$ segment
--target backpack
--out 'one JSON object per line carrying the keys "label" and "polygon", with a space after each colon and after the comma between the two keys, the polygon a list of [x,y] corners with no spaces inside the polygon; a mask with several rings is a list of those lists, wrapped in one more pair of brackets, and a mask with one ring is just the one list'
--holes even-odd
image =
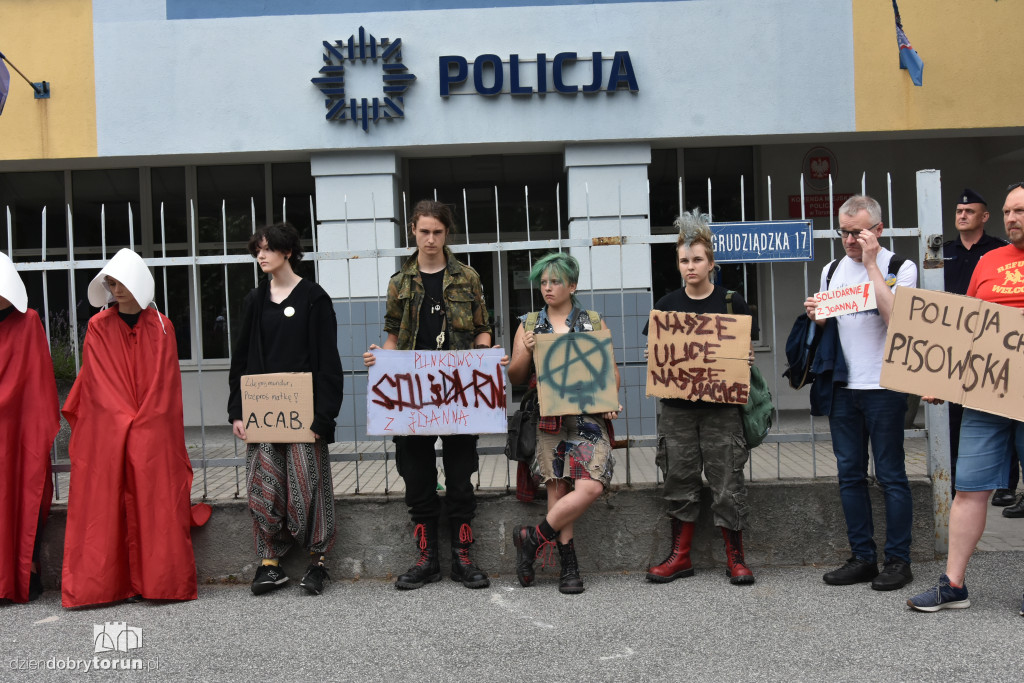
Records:
{"label": "backpack", "polygon": [[[799,389],[814,382],[815,376],[811,370],[821,335],[821,328],[805,314],[801,314],[795,321],[788,337],[785,348],[788,367],[783,374],[792,388]],[[887,269],[894,278],[906,259],[894,254],[890,259]],[[826,291],[841,260],[836,259],[829,264],[825,281]]]}
{"label": "backpack", "polygon": [[772,427],[772,416],[774,409],[772,398],[767,382],[757,366],[751,366],[751,371],[748,400],[746,404],[742,406],[742,420],[744,435],[747,442],[747,448],[751,449],[760,445]]}
{"label": "backpack", "polygon": [[819,326],[805,314],[798,316],[788,336],[785,349],[788,366],[787,370],[783,373],[783,377],[787,378],[790,386],[796,390],[814,382],[815,376],[811,369],[821,336]]}
{"label": "backpack", "polygon": [[[750,369],[750,378],[748,400],[742,407],[741,415],[744,435],[748,450],[759,446],[764,440],[772,425],[772,415],[774,408],[770,391],[767,383],[763,375],[757,367],[752,365]],[[736,292],[727,289],[726,296],[727,314],[733,314],[733,299]]]}

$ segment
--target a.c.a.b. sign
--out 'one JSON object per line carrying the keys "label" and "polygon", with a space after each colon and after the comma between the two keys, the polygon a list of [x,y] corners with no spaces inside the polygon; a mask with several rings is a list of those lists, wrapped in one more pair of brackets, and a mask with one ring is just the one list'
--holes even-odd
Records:
{"label": "a.c.a.b. sign", "polygon": [[311,443],[316,439],[310,428],[314,417],[312,373],[273,373],[242,376],[241,381],[243,419],[247,443]]}

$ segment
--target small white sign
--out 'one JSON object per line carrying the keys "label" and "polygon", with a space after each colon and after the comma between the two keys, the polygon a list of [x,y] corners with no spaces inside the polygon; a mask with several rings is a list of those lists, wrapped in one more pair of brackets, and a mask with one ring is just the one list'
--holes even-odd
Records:
{"label": "small white sign", "polygon": [[466,351],[414,351],[374,350],[375,364],[368,369],[367,401],[367,433],[371,435],[438,435],[502,433],[507,432],[506,391],[504,369],[499,362],[505,353],[501,348]]}
{"label": "small white sign", "polygon": [[874,285],[869,282],[820,292],[815,294],[817,305],[815,316],[818,320],[864,311],[877,309]]}

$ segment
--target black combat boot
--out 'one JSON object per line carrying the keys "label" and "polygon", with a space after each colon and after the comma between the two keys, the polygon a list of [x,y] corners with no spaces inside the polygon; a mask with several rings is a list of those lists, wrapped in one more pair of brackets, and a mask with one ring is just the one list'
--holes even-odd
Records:
{"label": "black combat boot", "polygon": [[558,549],[561,561],[561,572],[559,584],[559,591],[564,594],[575,594],[582,593],[585,589],[579,573],[577,558],[575,552],[573,538],[566,544],[558,543]]}
{"label": "black combat boot", "polygon": [[490,584],[487,574],[476,566],[469,555],[470,547],[473,543],[473,536],[472,529],[469,523],[460,523],[452,522],[451,554],[452,552],[451,579],[462,583],[466,588],[487,588]]}
{"label": "black combat boot", "polygon": [[516,527],[513,532],[513,542],[516,549],[516,573],[521,586],[526,587],[532,586],[535,579],[534,563],[537,558],[543,554],[546,547],[549,551],[554,545],[557,532],[544,520],[539,525],[531,527],[524,526]]}
{"label": "black combat boot", "polygon": [[438,527],[437,520],[431,520],[416,525],[414,532],[414,540],[418,538],[418,544],[419,556],[415,564],[397,578],[395,585],[397,589],[416,589],[421,587],[425,584],[439,581],[441,577],[437,546],[438,542]]}

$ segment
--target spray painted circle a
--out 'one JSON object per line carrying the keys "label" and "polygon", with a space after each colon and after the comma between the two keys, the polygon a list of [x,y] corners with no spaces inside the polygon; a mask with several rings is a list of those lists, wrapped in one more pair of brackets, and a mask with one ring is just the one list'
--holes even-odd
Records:
{"label": "spray painted circle a", "polygon": [[569,400],[575,403],[583,410],[597,402],[597,393],[605,388],[606,381],[612,361],[609,341],[586,334],[565,334],[554,341],[541,366],[538,379],[557,393],[560,398]]}

